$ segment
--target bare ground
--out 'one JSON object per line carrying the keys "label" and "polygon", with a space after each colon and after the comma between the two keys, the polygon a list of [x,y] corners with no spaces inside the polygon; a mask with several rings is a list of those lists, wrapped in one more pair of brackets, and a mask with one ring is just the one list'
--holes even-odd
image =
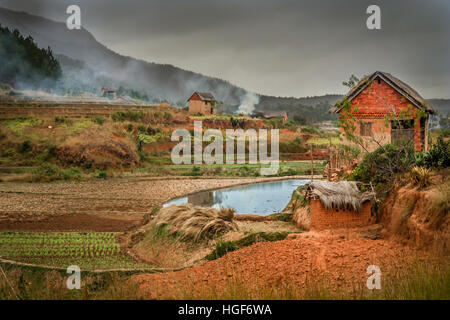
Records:
{"label": "bare ground", "polygon": [[[373,240],[357,238],[323,232],[324,233],[305,233],[296,238],[275,242],[261,242],[228,254],[219,259],[207,262],[184,270],[161,274],[145,274],[133,276],[132,281],[137,284],[141,294],[147,298],[153,299],[230,298],[250,292],[255,295],[246,298],[261,298],[263,290],[290,287],[300,290],[311,284],[323,285],[335,292],[364,290],[367,277],[366,269],[370,265],[376,265],[380,267],[383,276],[398,273],[413,261],[430,259],[427,254],[400,244],[383,240]],[[245,293],[239,286],[245,286]]]}

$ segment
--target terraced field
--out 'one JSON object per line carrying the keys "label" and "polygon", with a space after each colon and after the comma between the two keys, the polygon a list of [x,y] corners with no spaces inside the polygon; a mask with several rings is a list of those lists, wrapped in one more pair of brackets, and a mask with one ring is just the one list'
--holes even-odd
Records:
{"label": "terraced field", "polygon": [[33,264],[62,268],[66,268],[71,265],[77,265],[83,270],[130,269],[150,269],[149,265],[141,263],[135,261],[123,251],[118,242],[117,233],[102,232],[80,233],[33,233],[11,232],[2,232],[0,235],[0,257],[4,259]]}

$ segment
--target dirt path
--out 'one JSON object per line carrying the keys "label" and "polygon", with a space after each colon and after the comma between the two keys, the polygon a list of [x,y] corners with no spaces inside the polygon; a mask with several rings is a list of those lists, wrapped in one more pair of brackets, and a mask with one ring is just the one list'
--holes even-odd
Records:
{"label": "dirt path", "polygon": [[163,274],[145,274],[133,276],[132,281],[137,283],[142,294],[147,298],[160,299],[211,297],[230,298],[230,293],[241,285],[245,285],[248,291],[260,298],[261,288],[277,288],[290,285],[300,289],[306,287],[306,283],[321,283],[333,290],[338,290],[345,288],[349,290],[364,287],[368,276],[366,270],[369,265],[376,265],[380,267],[384,275],[400,270],[405,267],[410,259],[423,258],[416,250],[395,243],[382,240],[354,239],[342,239],[338,237],[322,236],[309,238],[305,233],[302,238],[273,242],[258,243],[234,252],[229,253],[222,258],[180,271]]}

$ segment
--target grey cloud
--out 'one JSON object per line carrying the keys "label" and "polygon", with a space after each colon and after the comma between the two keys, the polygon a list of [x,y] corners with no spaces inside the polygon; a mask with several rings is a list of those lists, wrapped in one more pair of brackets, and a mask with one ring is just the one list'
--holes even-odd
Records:
{"label": "grey cloud", "polygon": [[[443,0],[420,1],[416,0],[379,1],[371,0],[310,0],[304,1],[282,0],[229,0],[225,1],[197,0],[120,1],[116,0],[101,1],[83,0],[38,0],[30,1],[2,0],[0,5],[15,10],[22,10],[60,21],[65,19],[65,8],[70,4],[79,4],[82,9],[82,23],[98,40],[119,53],[150,61],[171,64],[208,75],[220,77],[254,92],[283,96],[301,96],[328,93],[342,93],[345,89],[340,83],[352,74],[361,75],[378,70],[388,71],[410,84],[426,97],[449,97],[450,79],[450,2]],[[367,30],[365,9],[371,4],[379,4],[382,14],[382,29],[377,31]]]}

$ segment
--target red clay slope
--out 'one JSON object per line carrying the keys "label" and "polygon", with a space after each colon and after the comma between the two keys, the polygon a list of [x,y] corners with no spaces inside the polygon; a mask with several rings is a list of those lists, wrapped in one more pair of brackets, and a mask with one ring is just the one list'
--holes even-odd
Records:
{"label": "red clay slope", "polygon": [[257,243],[249,247],[230,253],[219,259],[201,264],[181,271],[158,274],[145,274],[132,277],[132,281],[137,283],[140,291],[146,298],[159,299],[196,298],[230,298],[230,284],[234,281],[245,284],[246,292],[257,292],[262,286],[281,287],[288,285],[293,286],[297,289],[305,288],[305,283],[320,283],[338,292],[345,288],[352,290],[366,287],[366,281],[369,276],[366,272],[368,265],[376,265],[380,267],[383,275],[401,270],[411,258],[423,259],[423,253],[397,243],[383,240],[353,239],[347,240],[337,236],[316,235],[317,237],[309,237],[304,234],[302,238],[273,242]]}

